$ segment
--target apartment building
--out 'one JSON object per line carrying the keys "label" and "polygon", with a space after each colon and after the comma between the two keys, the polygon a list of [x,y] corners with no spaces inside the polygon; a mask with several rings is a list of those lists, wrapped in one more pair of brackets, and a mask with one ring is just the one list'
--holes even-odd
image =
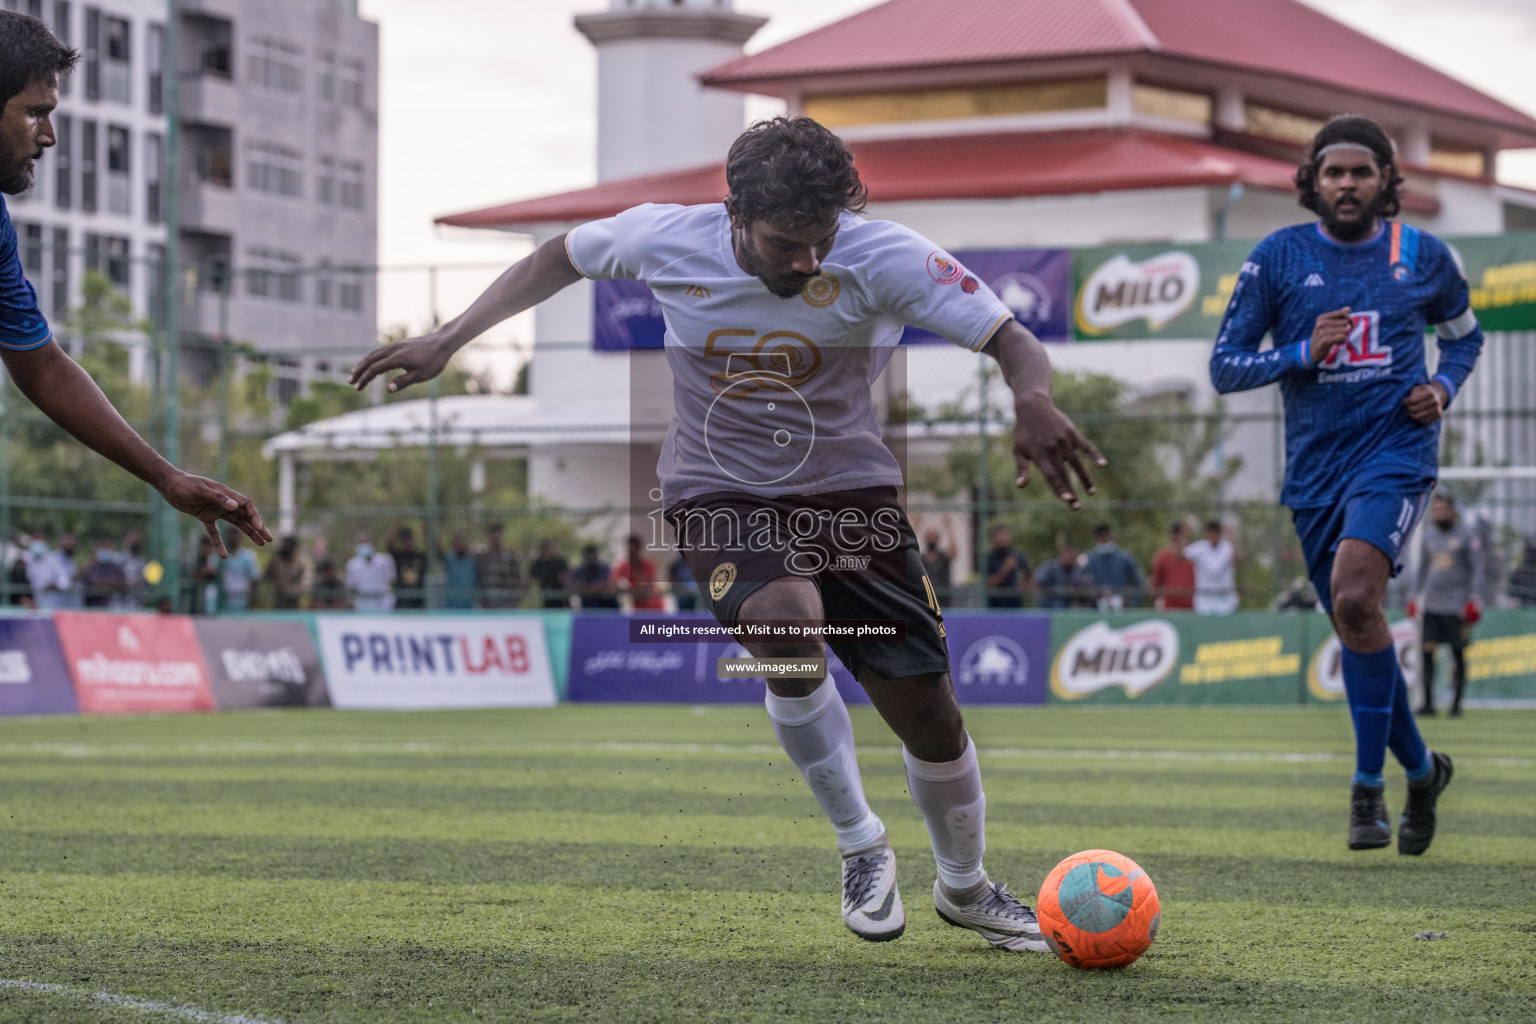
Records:
{"label": "apartment building", "polygon": [[[287,401],[315,377],[333,377],[376,340],[374,265],[377,245],[378,26],[359,17],[355,0],[179,0],[176,57],[167,55],[167,0],[0,0],[6,8],[38,16],[83,55],[79,69],[63,83],[55,124],[59,143],[40,165],[35,189],[11,203],[27,271],[49,316],[60,324],[79,299],[82,274],[103,271],[151,322],[163,322],[167,189],[178,187],[180,263],[178,290],[183,372],[197,380],[213,376],[222,338],[250,345],[273,364],[277,399]],[[167,147],[166,74],[178,73],[179,145],[173,177]],[[126,338],[135,375],[154,372],[144,339]]]}

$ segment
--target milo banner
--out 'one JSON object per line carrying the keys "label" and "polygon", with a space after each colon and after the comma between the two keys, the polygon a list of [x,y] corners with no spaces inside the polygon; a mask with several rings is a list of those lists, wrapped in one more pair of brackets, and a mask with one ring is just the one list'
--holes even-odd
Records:
{"label": "milo banner", "polygon": [[1493,236],[1446,238],[1462,263],[1469,284],[1471,304],[1483,328],[1490,331],[1515,331],[1536,329],[1536,232],[1522,232]]}
{"label": "milo banner", "polygon": [[1050,699],[1053,703],[1138,704],[1296,704],[1302,699],[1300,690],[1309,616],[1302,614],[1240,613],[1224,616],[1152,613],[1105,615],[1084,612],[1058,614],[1051,619]]}
{"label": "milo banner", "polygon": [[[1471,643],[1466,650],[1468,678],[1465,699],[1469,701],[1536,703],[1536,615],[1529,610],[1489,610],[1471,632]],[[1307,694],[1311,701],[1329,702],[1343,700],[1344,694],[1339,665],[1339,643],[1323,622],[1315,634],[1307,674]],[[1391,623],[1400,664],[1411,686],[1418,681],[1421,662],[1418,641],[1418,623],[1405,617]],[[1437,657],[1440,689],[1448,685],[1451,659],[1448,652]],[[1444,706],[1444,697],[1436,702]]]}
{"label": "milo banner", "polygon": [[1076,250],[1073,255],[1073,330],[1079,340],[1214,339],[1236,283],[1238,271],[1256,242],[1246,240],[1226,243],[1133,245]]}

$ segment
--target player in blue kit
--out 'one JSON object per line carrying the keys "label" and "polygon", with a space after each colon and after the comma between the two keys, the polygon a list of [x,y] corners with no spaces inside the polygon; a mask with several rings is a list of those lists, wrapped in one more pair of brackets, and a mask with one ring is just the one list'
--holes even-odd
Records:
{"label": "player in blue kit", "polygon": [[[1209,365],[1216,390],[1224,394],[1279,382],[1285,405],[1286,467],[1281,503],[1291,508],[1313,582],[1341,640],[1343,677],[1358,744],[1348,834],[1350,849],[1381,848],[1392,841],[1381,775],[1388,747],[1408,773],[1408,794],[1397,836],[1400,854],[1423,854],[1435,834],[1437,799],[1453,775],[1450,757],[1428,750],[1418,731],[1384,611],[1385,588],[1424,509],[1438,474],[1439,420],[1474,366],[1484,338],[1469,304],[1468,286],[1451,250],[1435,237],[1395,220],[1400,185],[1392,143],[1380,126],[1363,117],[1332,118],[1316,136],[1296,177],[1301,205],[1317,213],[1320,221],[1284,228],[1263,240],[1243,265]],[[1427,373],[1424,335],[1431,326],[1437,335],[1440,358],[1433,378]],[[1274,347],[1259,350],[1267,332]]]}
{"label": "player in blue kit", "polygon": [[[19,259],[17,235],[4,202],[0,198],[0,359],[23,395],[78,440],[155,487],[170,505],[201,520],[221,555],[226,551],[215,522],[225,519],[260,544],[273,539],[250,500],[220,483],[177,469],[142,439],[123,419],[86,372],[55,341]],[[74,68],[79,53],[59,42],[39,19],[0,10],[0,192],[15,195],[30,189],[36,161],[56,142],[50,115],[58,104],[58,78]]]}

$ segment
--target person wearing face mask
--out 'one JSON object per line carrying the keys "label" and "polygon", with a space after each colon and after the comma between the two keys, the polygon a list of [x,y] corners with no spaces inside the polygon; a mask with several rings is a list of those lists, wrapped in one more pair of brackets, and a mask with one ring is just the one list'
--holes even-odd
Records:
{"label": "person wearing face mask", "polygon": [[369,531],[359,531],[354,538],[354,556],[347,561],[345,569],[345,582],[355,610],[367,612],[390,612],[396,604],[392,586],[396,575],[394,559],[386,553],[375,550]]}
{"label": "person wearing face mask", "polygon": [[1422,610],[1422,677],[1423,702],[1417,714],[1434,715],[1435,658],[1439,645],[1450,648],[1453,660],[1451,717],[1460,716],[1467,672],[1465,652],[1470,643],[1470,632],[1481,616],[1485,578],[1485,562],[1481,537],[1476,527],[1463,521],[1451,494],[1441,491],[1432,499],[1430,519],[1419,532],[1418,566],[1410,589],[1409,615],[1416,618]]}
{"label": "person wearing face mask", "polygon": [[[1278,383],[1285,408],[1285,470],[1280,502],[1290,508],[1312,581],[1341,641],[1342,676],[1356,736],[1356,767],[1351,786],[1347,846],[1355,850],[1386,847],[1393,840],[1383,788],[1385,754],[1389,748],[1407,774],[1408,792],[1397,835],[1400,854],[1422,855],[1435,835],[1437,799],[1453,777],[1450,756],[1428,750],[1418,728],[1385,613],[1385,592],[1438,478],[1440,420],[1473,369],[1484,341],[1460,266],[1450,248],[1431,234],[1397,220],[1402,180],[1394,145],[1380,125],[1362,116],[1339,116],[1328,121],[1314,138],[1295,176],[1299,202],[1318,219],[1282,229],[1262,240],[1242,266],[1209,363],[1212,382],[1222,394]],[[1432,328],[1440,351],[1432,377],[1426,367],[1426,331]]]}

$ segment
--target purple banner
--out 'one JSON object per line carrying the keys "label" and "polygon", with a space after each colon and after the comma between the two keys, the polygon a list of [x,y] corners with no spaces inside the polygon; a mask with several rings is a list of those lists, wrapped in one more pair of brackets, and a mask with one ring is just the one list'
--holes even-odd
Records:
{"label": "purple banner", "polygon": [[[1071,340],[1070,310],[1071,304],[1071,251],[1067,249],[956,250],[952,253],[970,273],[990,287],[1014,313],[1017,320],[1044,342],[1063,342]],[[945,340],[925,330],[908,327],[902,338],[905,344],[935,343]]]}
{"label": "purple banner", "polygon": [[[631,643],[627,616],[577,616],[573,620],[568,700],[602,702],[737,703],[761,702],[765,692],[764,679],[716,679],[717,658],[751,656],[739,644],[731,641]],[[978,615],[952,617],[945,619],[955,692],[961,704],[1038,704],[1045,703],[1050,659],[1048,616]],[[829,664],[836,684],[846,703],[870,703],[861,688],[829,649]],[[709,625],[714,621],[707,615],[675,616],[674,620]]]}
{"label": "purple banner", "polygon": [[1050,617],[1041,615],[950,615],[945,620],[952,679],[958,702],[962,705],[993,704],[1042,704],[1046,702],[1050,667]]}
{"label": "purple banner", "polygon": [[47,618],[0,618],[0,715],[67,713],[78,712],[78,705],[54,624]]}
{"label": "purple banner", "polygon": [[619,279],[614,280],[599,280],[594,283],[594,348],[599,351],[624,351],[632,349],[663,349],[665,328],[661,304],[643,281]]}
{"label": "purple banner", "polygon": [[[568,700],[600,702],[743,703],[763,702],[767,683],[762,679],[716,679],[717,658],[750,658],[750,654],[735,641],[630,643],[628,618],[621,616],[577,616],[573,620]],[[869,704],[867,695],[829,650],[829,668],[845,702]],[[675,616],[677,620],[707,624],[715,622],[709,615]]]}

